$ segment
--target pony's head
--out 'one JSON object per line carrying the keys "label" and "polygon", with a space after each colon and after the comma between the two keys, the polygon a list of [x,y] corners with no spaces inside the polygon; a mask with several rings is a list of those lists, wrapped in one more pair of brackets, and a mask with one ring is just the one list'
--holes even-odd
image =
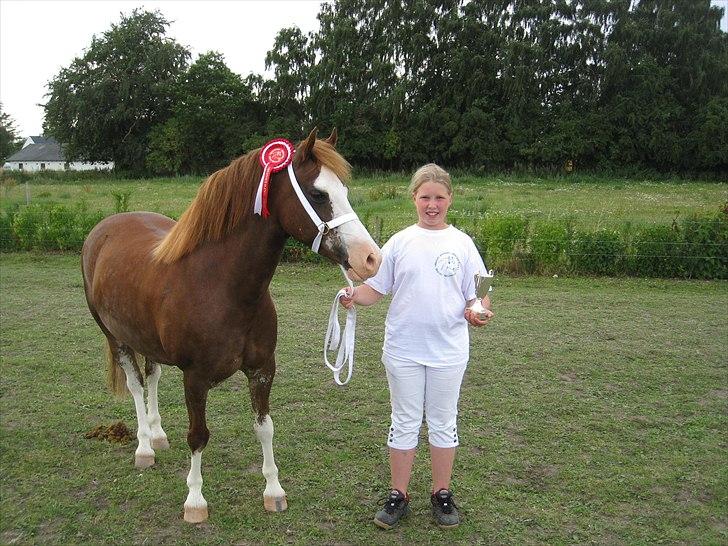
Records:
{"label": "pony's head", "polygon": [[[313,246],[316,251],[344,267],[352,280],[361,281],[373,276],[377,271],[381,262],[381,251],[354,212],[348,200],[348,189],[344,183],[350,178],[350,165],[336,150],[337,134],[336,130],[325,140],[316,140],[317,132],[315,128],[305,140],[298,145],[292,161],[293,181],[289,170],[282,170],[272,176],[269,201],[272,220],[277,221],[286,233],[300,241]],[[296,183],[302,192],[296,193]]]}
{"label": "pony's head", "polygon": [[[316,251],[344,267],[352,280],[360,281],[375,275],[381,262],[380,250],[354,213],[347,199],[347,189],[344,183],[350,176],[350,165],[335,149],[337,137],[336,129],[327,140],[316,140],[316,129],[298,147],[289,168],[271,175],[267,202],[271,217],[264,218],[253,213],[256,189],[263,173],[258,159],[261,149],[254,150],[232,162],[229,166],[212,174],[201,186],[196,197],[173,228],[159,241],[153,252],[156,260],[165,263],[172,263],[193,252],[202,245],[223,240],[241,228],[253,238],[257,230],[277,226],[287,234],[314,247]],[[296,190],[296,184],[300,190],[300,197]]]}

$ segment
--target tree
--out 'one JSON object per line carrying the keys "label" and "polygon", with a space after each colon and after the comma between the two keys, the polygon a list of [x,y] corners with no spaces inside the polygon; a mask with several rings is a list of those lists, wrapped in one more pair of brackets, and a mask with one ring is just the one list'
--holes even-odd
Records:
{"label": "tree", "polygon": [[679,171],[726,168],[727,154],[719,147],[728,140],[728,129],[721,123],[726,117],[725,107],[728,96],[728,35],[718,29],[719,11],[707,0],[642,0],[632,9],[619,12],[606,51],[606,69],[600,100],[613,144],[606,157],[615,163],[635,164],[659,170]]}
{"label": "tree", "polygon": [[120,23],[114,25],[98,39],[95,35],[84,55],[73,60],[70,66],[61,70],[49,83],[48,101],[45,105],[45,130],[65,145],[65,152],[69,160],[79,159],[93,161],[114,160],[117,169],[140,171],[144,169],[149,134],[153,126],[166,122],[172,112],[172,91],[185,71],[190,54],[185,48],[164,35],[169,24],[160,12],[141,11],[137,9],[127,16],[122,14]]}
{"label": "tree", "polygon": [[4,163],[6,158],[10,156],[22,147],[23,140],[17,136],[17,130],[14,125],[15,122],[12,119],[7,113],[3,111],[2,105],[0,102],[0,166]]}
{"label": "tree", "polygon": [[312,120],[307,109],[307,100],[309,96],[309,73],[314,59],[308,38],[296,27],[288,27],[280,30],[276,36],[273,49],[267,52],[265,61],[266,69],[274,68],[274,79],[263,82],[258,96],[268,112],[268,133],[275,135],[289,135],[293,138],[303,137],[310,129]]}
{"label": "tree", "polygon": [[226,66],[223,56],[217,52],[209,52],[199,56],[174,90],[173,114],[167,121],[154,127],[150,135],[147,165],[155,172],[177,174],[181,172],[201,174],[208,173],[225,165],[234,157],[246,151],[250,139],[264,131],[265,118],[263,106],[255,101],[250,86]]}

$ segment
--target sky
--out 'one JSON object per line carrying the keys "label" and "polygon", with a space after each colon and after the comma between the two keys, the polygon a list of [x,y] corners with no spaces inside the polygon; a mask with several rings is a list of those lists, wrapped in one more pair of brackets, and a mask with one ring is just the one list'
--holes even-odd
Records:
{"label": "sky", "polygon": [[297,25],[304,34],[319,29],[317,17],[322,0],[206,0],[149,0],[145,1],[113,0],[0,0],[0,99],[3,109],[13,119],[18,136],[42,135],[43,109],[38,104],[46,101],[47,84],[61,69],[69,66],[74,58],[81,56],[95,34],[100,37],[112,24],[120,22],[120,13],[128,14],[137,6],[150,11],[157,9],[171,22],[166,35],[191,50],[193,62],[199,54],[212,50],[222,53],[229,68],[244,77],[250,73],[265,74],[265,54],[272,48],[276,34],[283,28]]}

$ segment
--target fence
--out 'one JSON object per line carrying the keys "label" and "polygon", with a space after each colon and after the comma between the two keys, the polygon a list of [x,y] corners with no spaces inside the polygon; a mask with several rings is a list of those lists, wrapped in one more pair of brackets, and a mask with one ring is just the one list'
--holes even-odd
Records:
{"label": "fence", "polygon": [[[728,279],[728,212],[722,211],[711,215],[690,217],[668,225],[634,225],[626,223],[616,229],[578,230],[567,220],[542,221],[518,216],[487,216],[465,219],[454,216],[451,221],[472,237],[489,267],[506,274],[537,274],[544,275],[563,274],[710,279]],[[0,251],[79,251],[87,234],[104,215],[99,212],[89,212],[83,204],[70,207],[54,204],[32,204],[0,212]],[[290,239],[284,251],[283,261],[319,261],[323,258],[310,252],[307,246]],[[381,245],[399,228],[389,227],[382,216],[362,219],[376,241]]]}

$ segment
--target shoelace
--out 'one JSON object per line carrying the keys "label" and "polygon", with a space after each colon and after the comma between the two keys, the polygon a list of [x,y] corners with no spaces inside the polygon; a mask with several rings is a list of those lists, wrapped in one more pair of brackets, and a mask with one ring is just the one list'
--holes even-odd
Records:
{"label": "shoelace", "polygon": [[452,493],[448,492],[446,495],[442,495],[439,491],[434,496],[439,506],[442,508],[443,512],[448,514],[452,512],[453,508],[458,508],[452,496]]}
{"label": "shoelace", "polygon": [[406,501],[407,497],[402,495],[401,493],[397,495],[393,493],[391,493],[379,499],[378,504],[380,505],[384,505],[384,508],[387,513],[393,513],[397,506],[401,503]]}

